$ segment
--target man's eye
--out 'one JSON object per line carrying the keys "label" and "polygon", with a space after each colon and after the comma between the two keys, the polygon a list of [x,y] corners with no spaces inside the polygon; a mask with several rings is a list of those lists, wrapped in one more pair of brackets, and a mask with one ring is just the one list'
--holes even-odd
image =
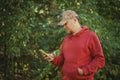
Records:
{"label": "man's eye", "polygon": [[67,21],[66,23],[63,25],[67,25]]}

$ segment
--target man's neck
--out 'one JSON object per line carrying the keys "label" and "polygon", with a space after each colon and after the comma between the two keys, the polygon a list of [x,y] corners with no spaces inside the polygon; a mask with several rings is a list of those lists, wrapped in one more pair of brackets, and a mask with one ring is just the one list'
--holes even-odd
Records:
{"label": "man's neck", "polygon": [[73,31],[73,35],[74,35],[81,31],[81,30],[82,29],[80,25],[78,28],[77,27],[74,33]]}

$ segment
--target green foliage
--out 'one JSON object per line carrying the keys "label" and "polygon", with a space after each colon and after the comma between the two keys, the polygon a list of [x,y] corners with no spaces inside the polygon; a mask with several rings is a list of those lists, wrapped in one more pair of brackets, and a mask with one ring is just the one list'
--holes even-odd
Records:
{"label": "green foliage", "polygon": [[53,52],[57,55],[59,55],[59,51],[60,45],[65,35],[65,31],[61,28],[56,26],[56,24],[59,20],[61,12],[67,9],[71,9],[76,11],[79,14],[80,18],[80,23],[83,25],[87,25],[91,30],[95,31],[98,35],[102,44],[104,53],[105,54],[106,62],[105,68],[97,72],[95,76],[95,80],[119,80],[120,70],[120,61],[119,63],[120,55],[120,39],[120,30],[119,25],[120,25],[119,21],[120,8],[119,10],[120,5],[120,1],[118,0],[106,0],[102,1],[98,0],[76,0],[72,1],[68,0],[63,1],[63,2],[55,0],[49,1],[51,0],[10,0],[12,1],[6,0],[1,0],[0,3],[0,64],[1,62],[0,69],[0,79],[3,80],[61,80],[61,69],[52,65],[53,64],[46,62],[37,50],[41,48],[45,50],[49,53]]}

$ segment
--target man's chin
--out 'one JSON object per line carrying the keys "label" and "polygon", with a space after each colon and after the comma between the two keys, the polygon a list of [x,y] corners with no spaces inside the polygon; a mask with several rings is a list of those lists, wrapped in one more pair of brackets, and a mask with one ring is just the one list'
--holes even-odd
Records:
{"label": "man's chin", "polygon": [[70,31],[71,32],[67,32],[68,35],[72,35],[74,33]]}

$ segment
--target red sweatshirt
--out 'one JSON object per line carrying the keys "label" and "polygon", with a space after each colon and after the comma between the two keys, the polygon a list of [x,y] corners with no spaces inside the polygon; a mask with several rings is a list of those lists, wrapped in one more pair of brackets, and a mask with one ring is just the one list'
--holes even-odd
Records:
{"label": "red sweatshirt", "polygon": [[[89,30],[88,29],[86,26],[83,26],[81,31],[74,35],[67,35],[64,40],[62,44],[61,51],[59,56],[55,56],[54,59],[53,64],[58,66],[62,66],[62,80],[94,80],[94,75],[96,71],[104,66],[105,62],[105,61],[103,53],[100,42],[96,34],[93,32]],[[84,74],[82,75],[81,76],[78,72],[78,68],[81,68],[83,70]]]}

